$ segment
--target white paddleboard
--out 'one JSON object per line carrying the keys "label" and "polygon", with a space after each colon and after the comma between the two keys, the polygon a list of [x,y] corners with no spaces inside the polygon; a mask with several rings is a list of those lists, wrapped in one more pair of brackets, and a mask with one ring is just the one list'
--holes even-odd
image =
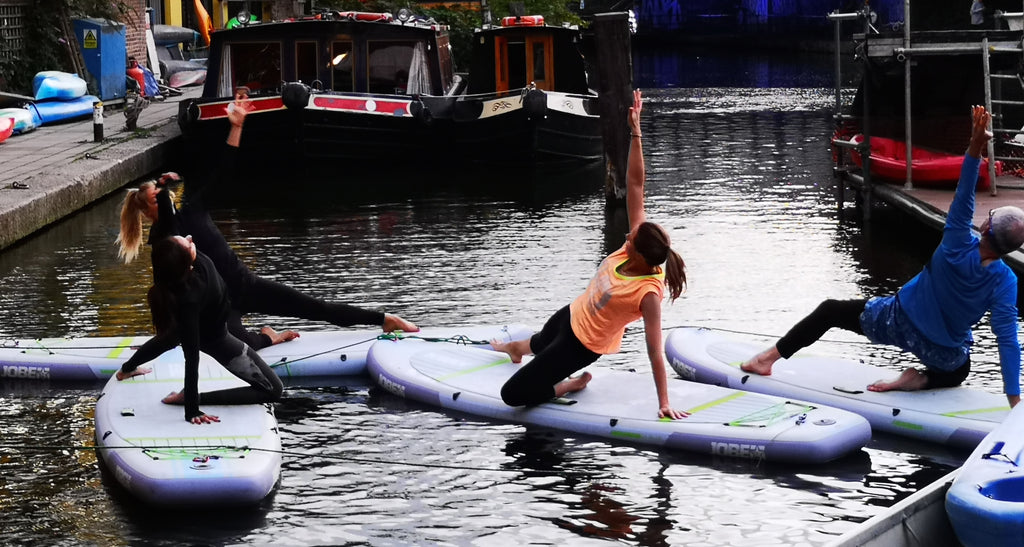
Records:
{"label": "white paddleboard", "polygon": [[[110,378],[149,337],[144,335],[121,337],[59,338],[12,340],[0,340],[0,378],[17,378],[35,380],[53,380],[84,381]],[[298,339],[261,349],[259,353],[281,378],[359,375],[365,372],[366,354],[370,347],[383,334],[379,329],[302,332]],[[470,343],[484,342],[494,339],[506,341],[528,338],[533,331],[524,325],[487,325],[467,327],[424,328],[420,332],[400,334],[405,337],[463,339]],[[180,347],[168,352],[179,360],[183,360]]]}
{"label": "white paddleboard", "polygon": [[848,410],[864,416],[875,429],[903,436],[965,448],[973,448],[1006,417],[1010,409],[1005,396],[967,387],[945,388],[910,392],[894,391],[880,393],[868,391],[867,386],[879,380],[896,378],[899,372],[860,362],[799,352],[791,358],[777,360],[769,377],[746,373],[739,368],[742,363],[769,346],[733,340],[716,331],[702,328],[680,328],[672,331],[666,339],[665,350],[670,364],[682,378],[703,383],[804,400]]}
{"label": "white paddleboard", "polygon": [[445,408],[482,416],[561,429],[579,433],[722,456],[793,462],[826,462],[861,448],[870,438],[870,427],[863,418],[845,411],[773,397],[670,379],[670,397],[674,408],[690,411],[691,417],[679,420],[659,419],[656,393],[652,375],[590,367],[594,377],[586,389],[554,402],[527,408],[508,407],[500,398],[500,387],[521,366],[512,363],[506,354],[478,348],[412,340],[376,342],[368,354],[368,370],[373,380],[386,390],[397,395]]}
{"label": "white paddleboard", "polygon": [[[118,482],[138,498],[153,504],[186,506],[217,504],[245,505],[257,503],[270,493],[279,477],[281,462],[281,443],[272,405],[200,405],[203,412],[220,417],[220,423],[196,425],[184,420],[184,406],[162,404],[161,399],[172,391],[179,391],[183,388],[184,364],[169,353],[151,363],[153,372],[120,382],[113,378],[108,381],[96,403],[95,416],[96,441],[100,457]],[[248,385],[232,375],[210,357],[203,355],[200,363],[200,392]]]}

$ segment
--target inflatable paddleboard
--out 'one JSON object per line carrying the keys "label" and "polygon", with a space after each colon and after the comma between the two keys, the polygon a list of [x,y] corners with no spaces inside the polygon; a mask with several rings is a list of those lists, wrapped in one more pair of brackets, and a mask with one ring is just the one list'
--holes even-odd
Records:
{"label": "inflatable paddleboard", "polygon": [[62,100],[49,100],[36,102],[29,106],[36,111],[41,124],[46,125],[77,119],[93,115],[95,102],[100,102],[98,97],[91,95],[85,95],[74,99]]}
{"label": "inflatable paddleboard", "polygon": [[30,105],[29,108],[13,107],[0,109],[0,117],[9,117],[15,119],[15,124],[12,134],[16,135],[34,130],[41,124],[37,113]]}
{"label": "inflatable paddleboard", "polygon": [[[115,373],[150,336],[127,336],[123,337],[55,338],[28,340],[0,340],[0,378],[17,378],[34,380],[89,381],[106,379]],[[377,330],[344,330],[300,333],[300,338],[261,349],[258,354],[283,378],[298,377],[359,375],[365,372],[367,350],[383,334]],[[532,330],[524,325],[499,325],[493,326],[426,328],[416,333],[408,333],[403,336],[433,339],[454,339],[481,342],[497,339],[505,341],[524,339],[532,335]],[[164,354],[178,360],[184,360],[180,347]]]}
{"label": "inflatable paddleboard", "polygon": [[1017,405],[1007,418],[982,440],[974,451],[964,463],[946,495],[946,510],[957,537],[965,547],[1018,547],[1024,544],[1024,471],[1021,467],[1024,463],[1024,405]]}
{"label": "inflatable paddleboard", "polygon": [[682,328],[672,331],[666,340],[665,351],[671,365],[682,378],[703,383],[804,400],[848,410],[864,416],[876,430],[957,447],[972,449],[1008,415],[1010,409],[1005,396],[967,387],[946,388],[912,392],[894,391],[879,393],[868,391],[866,386],[879,380],[895,378],[900,372],[850,360],[799,353],[790,358],[777,360],[769,377],[746,373],[739,368],[742,363],[767,348],[766,344],[757,344],[732,340],[715,331],[701,328]]}
{"label": "inflatable paddleboard", "polygon": [[87,93],[87,82],[76,74],[57,71],[43,71],[36,74],[33,80],[33,90],[36,101],[49,99],[66,100],[81,98]]}
{"label": "inflatable paddleboard", "polygon": [[593,378],[586,389],[549,403],[527,408],[505,406],[499,395],[502,385],[521,366],[512,363],[506,354],[479,348],[413,340],[381,341],[372,345],[366,362],[372,379],[384,389],[396,395],[452,410],[513,422],[531,424],[619,440],[715,455],[774,461],[818,463],[833,460],[862,447],[870,438],[870,427],[864,419],[849,412],[796,401],[671,379],[669,390],[673,407],[691,412],[688,418],[677,420],[659,419],[655,388],[652,375],[590,367]]}
{"label": "inflatable paddleboard", "polygon": [[[271,492],[280,475],[281,443],[272,405],[201,405],[203,412],[220,417],[219,423],[196,425],[184,420],[184,406],[163,404],[160,400],[170,392],[183,389],[184,362],[167,355],[152,364],[153,372],[120,382],[111,377],[96,402],[95,421],[97,452],[118,483],[140,499],[153,504],[186,506],[201,505],[241,505],[257,503]],[[210,391],[246,385],[205,354],[200,361],[200,391]]]}

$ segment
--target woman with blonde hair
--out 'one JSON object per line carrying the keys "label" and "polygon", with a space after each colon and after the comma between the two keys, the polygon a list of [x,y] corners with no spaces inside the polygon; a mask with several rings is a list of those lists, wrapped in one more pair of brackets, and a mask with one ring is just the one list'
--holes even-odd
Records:
{"label": "woman with blonde hair", "polygon": [[[226,285],[232,309],[228,330],[255,350],[299,336],[291,331],[277,333],[267,327],[259,334],[249,333],[241,326],[241,314],[257,313],[329,322],[337,326],[380,325],[385,332],[399,331],[414,332],[419,330],[415,324],[393,314],[367,310],[343,303],[327,302],[305,294],[283,284],[261,278],[248,269],[228,244],[206,211],[202,201],[203,191],[189,192],[180,210],[175,209],[170,193],[165,187],[168,182],[181,180],[175,173],[166,173],[154,182],[145,183],[125,197],[121,214],[121,226],[117,241],[120,255],[127,263],[137,257],[140,246],[143,218],[152,222],[149,237],[151,243],[176,235],[191,235],[200,251],[209,256]],[[228,110],[228,118],[231,124],[222,173],[229,172],[237,153],[244,121],[248,111],[248,95],[239,92]]]}

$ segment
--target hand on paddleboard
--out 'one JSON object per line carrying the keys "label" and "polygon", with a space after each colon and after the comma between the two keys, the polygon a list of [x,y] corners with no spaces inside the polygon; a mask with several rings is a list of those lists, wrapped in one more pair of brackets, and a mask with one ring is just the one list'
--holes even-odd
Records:
{"label": "hand on paddleboard", "polygon": [[675,420],[686,418],[690,415],[688,412],[676,410],[668,406],[664,406],[659,409],[659,418],[669,418]]}
{"label": "hand on paddleboard", "polygon": [[198,425],[212,423],[216,422],[220,422],[219,417],[214,415],[201,414],[196,416],[191,419],[191,423]]}

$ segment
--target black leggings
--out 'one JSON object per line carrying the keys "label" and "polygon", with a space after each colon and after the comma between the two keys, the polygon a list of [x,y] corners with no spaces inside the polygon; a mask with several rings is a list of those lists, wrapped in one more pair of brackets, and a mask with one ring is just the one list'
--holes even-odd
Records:
{"label": "black leggings", "polygon": [[228,326],[231,333],[254,349],[258,350],[270,345],[270,338],[259,333],[247,331],[242,325],[240,315],[247,313],[256,313],[328,322],[341,327],[356,325],[373,325],[382,326],[384,321],[384,312],[367,310],[343,303],[331,303],[312,297],[281,283],[266,280],[256,276],[252,276],[240,283],[240,287],[231,294],[232,305],[234,309],[228,321]]}
{"label": "black leggings", "polygon": [[540,332],[534,334],[530,341],[530,349],[535,355],[531,361],[519,369],[501,388],[501,397],[508,406],[526,406],[540,404],[555,397],[554,385],[597,360],[601,355],[586,348],[574,334],[571,327],[569,306],[565,306],[550,317]]}
{"label": "black leggings", "polygon": [[[776,344],[776,348],[782,357],[788,359],[801,349],[810,345],[819,339],[833,326],[859,334],[864,335],[860,322],[860,316],[866,305],[868,299],[846,300],[830,300],[823,302],[809,315],[792,327]],[[924,373],[927,379],[925,389],[959,386],[970,373],[970,360],[969,355],[965,363],[953,371],[947,371],[926,367]]]}
{"label": "black leggings", "polygon": [[232,374],[251,385],[244,387],[232,388],[210,392],[200,393],[200,404],[211,405],[235,405],[254,404],[279,401],[283,390],[283,383],[273,370],[255,351],[233,336],[227,333],[221,338],[201,343],[200,349],[213,357]]}
{"label": "black leggings", "polygon": [[798,351],[810,345],[819,339],[833,326],[859,334],[864,334],[860,325],[860,316],[867,302],[867,299],[847,300],[834,300],[830,299],[823,302],[809,315],[796,324],[776,343],[776,347],[782,357],[788,359]]}

